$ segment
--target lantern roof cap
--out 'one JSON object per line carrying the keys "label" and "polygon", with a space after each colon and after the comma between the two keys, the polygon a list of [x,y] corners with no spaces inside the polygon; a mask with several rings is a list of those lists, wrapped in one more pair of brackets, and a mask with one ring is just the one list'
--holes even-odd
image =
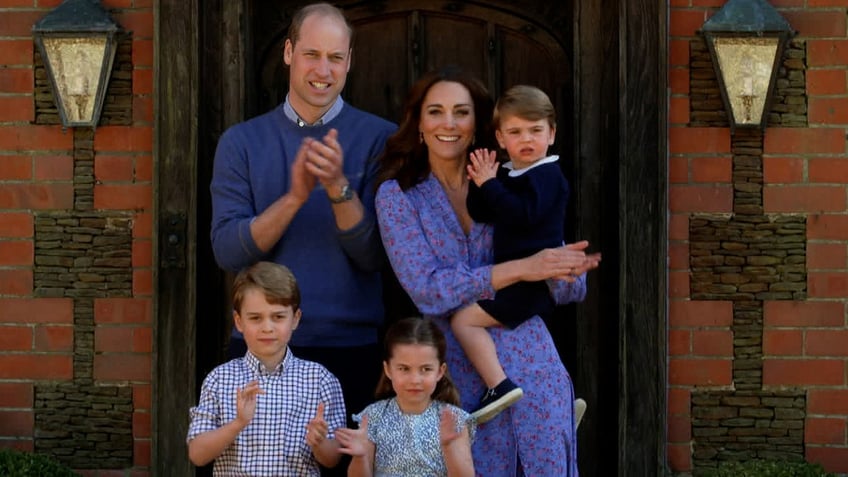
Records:
{"label": "lantern roof cap", "polygon": [[702,25],[701,32],[716,33],[736,32],[740,33],[792,32],[792,28],[783,16],[765,0],[730,0]]}
{"label": "lantern roof cap", "polygon": [[31,30],[35,33],[49,33],[92,32],[107,33],[119,31],[119,27],[101,5],[99,0],[64,0],[60,5],[52,10],[35,24]]}

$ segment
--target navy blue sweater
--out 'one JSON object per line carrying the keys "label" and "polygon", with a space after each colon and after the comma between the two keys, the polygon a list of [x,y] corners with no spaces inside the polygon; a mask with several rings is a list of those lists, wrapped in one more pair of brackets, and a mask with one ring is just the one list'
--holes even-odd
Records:
{"label": "navy blue sweater", "polygon": [[494,224],[493,246],[495,263],[526,257],[543,249],[557,247],[563,245],[564,234],[563,230],[569,189],[568,185],[553,155],[553,162],[535,164],[516,177],[509,176],[510,168],[499,167],[496,179],[487,181],[479,188],[471,181],[467,203],[470,215],[476,221]]}
{"label": "navy blue sweater", "polygon": [[[212,218],[211,239],[216,260],[221,267],[234,272],[261,260],[277,262],[290,268],[298,281],[302,298],[303,317],[290,343],[295,346],[358,346],[377,342],[377,329],[383,320],[380,272],[384,256],[374,212],[376,157],[382,152],[387,138],[397,128],[394,124],[346,104],[338,116],[321,126],[300,127],[285,116],[282,105],[267,113],[229,128],[220,138],[215,157],[213,177],[210,187],[212,198]],[[266,254],[257,248],[249,229],[251,220],[289,190],[291,166],[303,139],[308,136],[321,140],[332,127],[338,130],[338,140],[344,150],[344,173],[364,205],[366,213],[362,221],[349,231],[338,231],[327,194],[319,184],[295,216],[280,241]]]}

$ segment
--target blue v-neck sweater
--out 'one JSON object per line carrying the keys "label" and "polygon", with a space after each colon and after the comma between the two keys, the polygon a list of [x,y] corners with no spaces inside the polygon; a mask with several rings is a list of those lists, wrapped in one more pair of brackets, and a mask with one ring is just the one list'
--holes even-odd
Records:
{"label": "blue v-neck sweater", "polygon": [[[261,260],[277,262],[291,269],[299,284],[302,300],[303,317],[291,340],[294,346],[355,346],[376,343],[378,328],[383,319],[380,273],[384,255],[374,215],[376,157],[382,152],[386,139],[397,128],[394,124],[346,104],[338,116],[320,126],[301,127],[286,117],[282,105],[267,113],[229,128],[220,139],[215,157],[213,178],[210,187],[212,195],[212,217],[211,239],[216,260],[221,267],[234,272]],[[296,215],[281,239],[269,252],[263,253],[258,249],[249,231],[250,221],[289,190],[291,166],[304,137],[323,138],[332,127],[338,130],[338,139],[344,152],[344,170],[347,178],[364,205],[366,213],[362,221],[350,230],[343,232],[337,229],[327,193],[319,184]]]}

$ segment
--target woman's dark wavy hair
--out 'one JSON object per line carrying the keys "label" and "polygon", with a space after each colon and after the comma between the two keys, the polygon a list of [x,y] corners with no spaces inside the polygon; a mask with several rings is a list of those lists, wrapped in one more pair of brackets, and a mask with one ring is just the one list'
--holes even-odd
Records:
{"label": "woman's dark wavy hair", "polygon": [[397,180],[402,190],[406,190],[423,181],[430,172],[427,147],[420,139],[419,126],[423,101],[432,86],[440,82],[454,82],[463,85],[469,92],[473,101],[476,125],[473,148],[483,147],[493,149],[495,144],[492,122],[493,110],[493,101],[484,84],[478,79],[456,66],[448,66],[443,68],[426,73],[412,86],[407,95],[403,116],[398,129],[388,140],[383,154],[379,157],[380,169],[378,177],[378,184],[393,179]]}
{"label": "woman's dark wavy hair", "polygon": [[[395,346],[407,344],[415,344],[435,347],[440,365],[446,362],[446,343],[445,336],[435,323],[428,319],[417,317],[411,317],[402,319],[392,324],[386,333],[384,344],[384,361],[389,362]],[[437,383],[431,397],[431,399],[459,406],[460,402],[459,392],[450,377],[449,373],[446,368],[444,375]],[[374,394],[377,399],[384,399],[396,396],[390,380],[383,371]]]}

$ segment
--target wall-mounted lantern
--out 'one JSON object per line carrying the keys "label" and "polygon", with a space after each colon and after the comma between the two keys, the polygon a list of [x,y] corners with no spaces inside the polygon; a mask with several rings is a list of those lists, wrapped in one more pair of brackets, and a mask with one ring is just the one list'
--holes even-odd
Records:
{"label": "wall-mounted lantern", "polygon": [[68,127],[89,126],[93,128],[98,124],[116,51],[117,33],[120,29],[103,8],[98,0],[64,0],[61,4],[36,23],[32,29],[35,42],[43,59],[60,115],[63,126]]}
{"label": "wall-mounted lantern", "polygon": [[730,124],[732,134],[737,127],[765,128],[771,104],[776,77],[786,44],[794,33],[786,20],[765,0],[730,0],[703,24],[701,30],[709,49]]}

